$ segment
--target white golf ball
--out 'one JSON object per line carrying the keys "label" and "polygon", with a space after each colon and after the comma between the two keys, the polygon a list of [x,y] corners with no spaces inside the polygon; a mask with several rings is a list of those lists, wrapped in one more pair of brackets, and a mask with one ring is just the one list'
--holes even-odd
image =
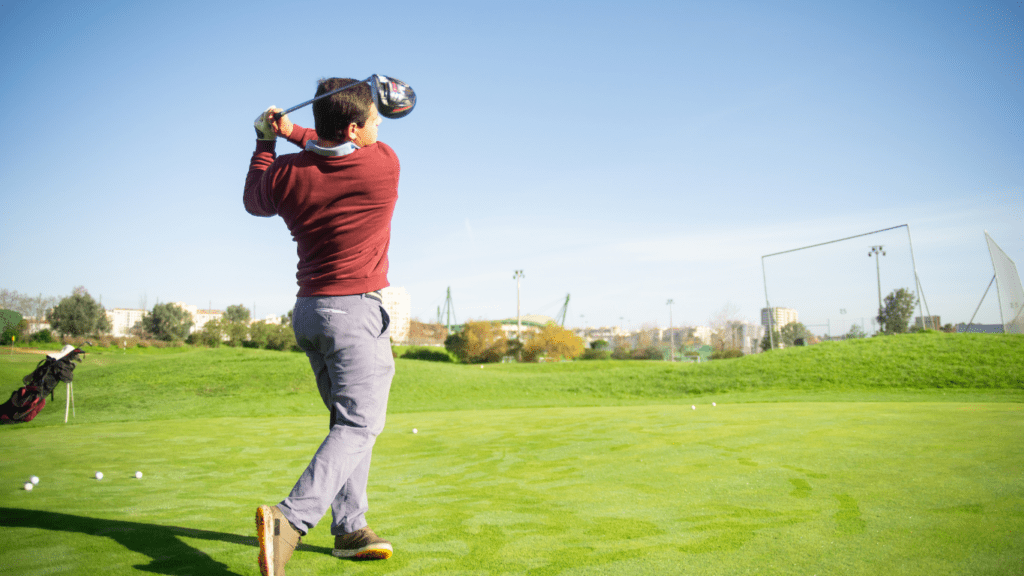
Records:
{"label": "white golf ball", "polygon": [[418,433],[418,429],[414,428],[413,427],[412,432],[413,434],[417,434]]}
{"label": "white golf ball", "polygon": [[95,473],[95,477],[97,480],[101,480],[103,477],[103,473],[98,471],[98,472]]}
{"label": "white golf ball", "polygon": [[695,407],[697,406],[693,405],[690,407],[694,410],[697,408]]}
{"label": "white golf ball", "polygon": [[26,482],[24,485],[24,490],[29,491],[33,490],[34,486],[31,482]]}
{"label": "white golf ball", "polygon": [[37,476],[33,476],[30,478],[30,482],[34,485],[39,483],[39,479]]}
{"label": "white golf ball", "polygon": [[143,475],[144,474],[140,471],[135,472],[135,476],[137,479],[141,479]]}
{"label": "white golf ball", "polygon": [[713,408],[714,406],[715,408],[716,404],[714,401],[712,404]]}

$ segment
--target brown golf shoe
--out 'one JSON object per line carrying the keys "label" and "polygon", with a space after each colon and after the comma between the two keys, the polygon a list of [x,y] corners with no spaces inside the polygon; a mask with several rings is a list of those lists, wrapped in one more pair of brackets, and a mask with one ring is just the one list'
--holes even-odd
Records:
{"label": "brown golf shoe", "polygon": [[351,558],[363,560],[384,559],[390,558],[394,551],[391,543],[379,537],[368,527],[364,527],[358,530],[345,535],[335,536],[335,543],[332,555],[341,558]]}
{"label": "brown golf shoe", "polygon": [[302,533],[293,526],[276,506],[260,505],[257,510],[255,519],[259,546],[258,562],[262,576],[285,576],[285,565],[289,560],[301,540]]}

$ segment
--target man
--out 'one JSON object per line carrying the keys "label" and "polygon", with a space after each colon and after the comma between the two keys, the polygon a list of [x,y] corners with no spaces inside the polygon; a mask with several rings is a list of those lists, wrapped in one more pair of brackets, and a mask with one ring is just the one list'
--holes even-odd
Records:
{"label": "man", "polygon": [[[381,302],[380,290],[389,285],[387,279],[391,219],[397,198],[399,162],[392,148],[376,140],[380,118],[369,87],[364,83],[313,103],[315,131],[294,125],[285,117],[275,120],[273,106],[256,119],[257,142],[245,183],[244,204],[247,211],[256,216],[282,216],[297,244],[299,292],[292,318],[297,344],[307,353],[322,398],[330,413],[330,431],[286,499],[275,506],[259,506],[256,515],[260,570],[264,576],[285,576],[285,566],[301,539],[331,508],[335,556],[365,559],[388,559],[394,551],[390,543],[374,534],[363,517],[368,508],[366,491],[373,444],[384,426],[387,401],[395,366],[390,345],[389,318]],[[274,157],[278,134],[304,149],[300,153]],[[355,81],[351,79],[333,78],[319,81],[317,96]]]}

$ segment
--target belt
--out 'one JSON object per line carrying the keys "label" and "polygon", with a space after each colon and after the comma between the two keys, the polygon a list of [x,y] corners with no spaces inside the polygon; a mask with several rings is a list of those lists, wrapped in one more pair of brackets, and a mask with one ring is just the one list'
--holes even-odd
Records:
{"label": "belt", "polygon": [[381,291],[377,289],[377,291],[370,292],[362,294],[362,296],[374,299],[381,303],[383,303]]}

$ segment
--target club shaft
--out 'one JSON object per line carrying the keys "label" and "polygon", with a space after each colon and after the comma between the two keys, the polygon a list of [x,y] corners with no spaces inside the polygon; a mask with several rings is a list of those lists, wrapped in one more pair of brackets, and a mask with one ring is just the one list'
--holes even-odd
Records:
{"label": "club shaft", "polygon": [[274,115],[275,119],[280,119],[281,117],[321,99],[325,98],[357,85],[367,82],[372,79],[372,76],[364,80],[352,83],[342,87],[320,95],[302,103],[287,109]]}

